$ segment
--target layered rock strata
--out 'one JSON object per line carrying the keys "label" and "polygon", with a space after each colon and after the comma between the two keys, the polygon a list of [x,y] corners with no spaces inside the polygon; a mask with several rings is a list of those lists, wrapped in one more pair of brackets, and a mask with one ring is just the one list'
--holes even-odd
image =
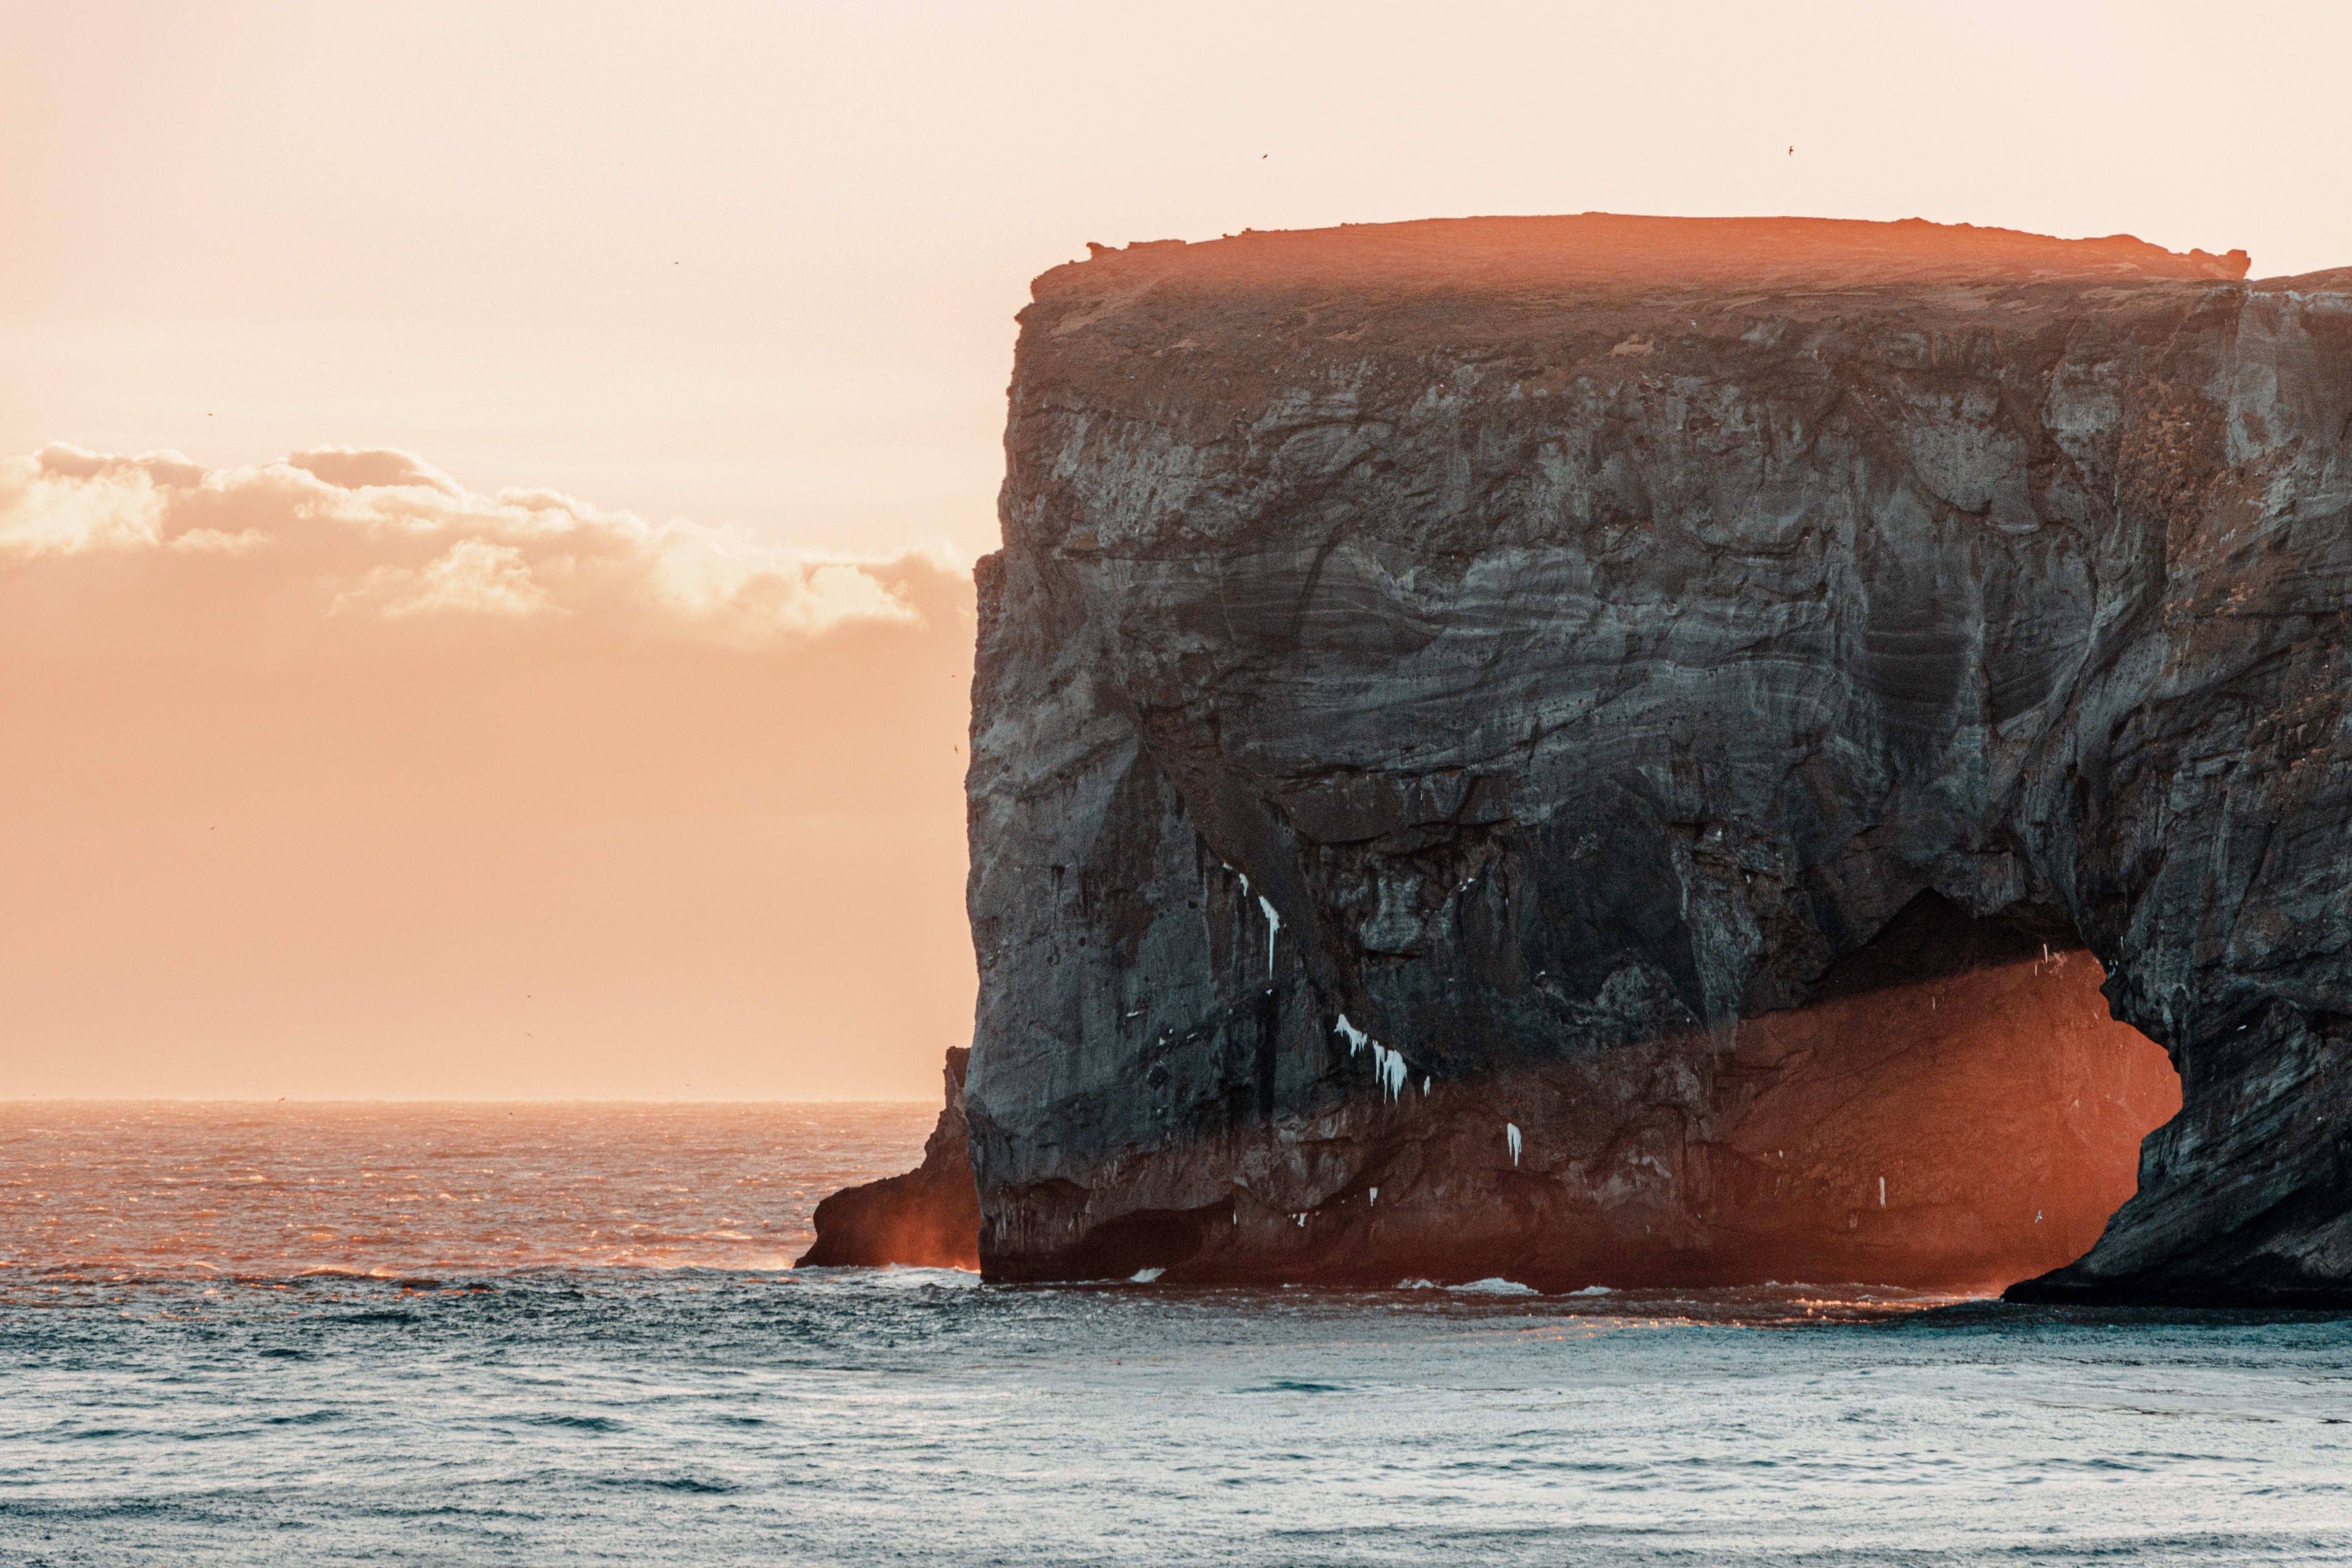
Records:
{"label": "layered rock strata", "polygon": [[[1549,1287],[1805,1278],[1939,1285],[2042,1272],[2042,1295],[2169,1300],[2343,1301],[2352,1282],[2352,833],[2345,608],[2352,595],[2352,272],[2249,284],[2244,258],[1933,226],[1587,217],[1390,226],[1104,250],[1038,279],[1015,353],[999,553],[983,562],[969,797],[980,1002],[968,1099],[982,1268],[1003,1279],[1167,1270],[1171,1280],[1509,1276]],[[2125,1025],[2168,1052],[2179,1086],[2143,1054]]]}
{"label": "layered rock strata", "polygon": [[794,1267],[880,1266],[892,1264],[970,1269],[978,1268],[979,1206],[968,1151],[965,1088],[970,1049],[959,1047],[948,1050],[944,1070],[945,1103],[916,1171],[845,1189],[823,1199],[814,1213],[815,1241]]}

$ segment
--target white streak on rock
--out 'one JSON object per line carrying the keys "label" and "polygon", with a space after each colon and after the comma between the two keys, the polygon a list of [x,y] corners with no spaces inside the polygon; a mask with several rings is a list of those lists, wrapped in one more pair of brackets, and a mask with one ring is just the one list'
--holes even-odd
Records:
{"label": "white streak on rock", "polygon": [[[1506,1122],[1507,1144],[1515,1168],[1519,1163],[1522,1147],[1522,1133],[1515,1124]],[[1882,1204],[1883,1200],[1883,1183],[1882,1179]]]}

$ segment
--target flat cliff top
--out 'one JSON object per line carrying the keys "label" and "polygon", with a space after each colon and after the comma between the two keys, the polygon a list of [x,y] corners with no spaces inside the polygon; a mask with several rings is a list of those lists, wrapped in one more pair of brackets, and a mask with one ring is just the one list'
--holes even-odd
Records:
{"label": "flat cliff top", "polygon": [[1868,289],[1889,285],[2053,282],[2126,284],[2242,280],[2250,268],[2245,251],[2174,253],[2126,235],[2073,241],[2012,230],[1909,220],[1887,223],[1812,218],[1678,218],[1591,213],[1575,216],[1443,219],[1299,231],[1247,232],[1212,242],[1146,241],[1118,249],[1090,245],[1091,259],[1056,268],[1034,280],[1032,295],[1068,331],[1080,318],[1164,284],[1180,292],[1426,292],[1622,296],[1626,293]]}

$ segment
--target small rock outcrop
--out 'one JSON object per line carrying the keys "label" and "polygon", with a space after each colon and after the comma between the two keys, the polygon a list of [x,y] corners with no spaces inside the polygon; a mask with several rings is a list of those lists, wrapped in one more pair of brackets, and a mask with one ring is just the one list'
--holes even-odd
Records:
{"label": "small rock outcrop", "polygon": [[982,563],[969,799],[979,1005],[969,1100],[982,1267],[1003,1279],[1167,1270],[1170,1280],[1506,1274],[1548,1287],[1803,1278],[1961,1284],[2034,1274],[2044,1297],[2340,1302],[2352,1279],[2352,271],[2250,284],[2245,258],[1931,225],[1583,217],[1394,225],[1106,250],[1038,279],[1015,353],[999,552]]}
{"label": "small rock outcrop", "polygon": [[884,1266],[888,1264],[977,1269],[980,1212],[968,1151],[965,1087],[970,1048],[954,1047],[946,1053],[945,1104],[916,1171],[845,1189],[821,1201],[814,1215],[817,1239],[794,1267]]}

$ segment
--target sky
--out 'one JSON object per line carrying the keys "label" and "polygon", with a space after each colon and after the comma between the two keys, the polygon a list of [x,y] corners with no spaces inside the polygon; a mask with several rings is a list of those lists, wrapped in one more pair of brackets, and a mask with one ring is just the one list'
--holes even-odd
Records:
{"label": "sky", "polygon": [[2352,264],[2352,206],[2338,193],[2352,6],[2273,4],[1383,5],[668,5],[0,4],[0,1096],[926,1099],[971,1018],[960,782],[971,629],[968,564],[994,544],[1004,385],[1028,279],[1100,243],[1469,214],[1612,211],[1937,219],[2252,253],[2257,277]]}

